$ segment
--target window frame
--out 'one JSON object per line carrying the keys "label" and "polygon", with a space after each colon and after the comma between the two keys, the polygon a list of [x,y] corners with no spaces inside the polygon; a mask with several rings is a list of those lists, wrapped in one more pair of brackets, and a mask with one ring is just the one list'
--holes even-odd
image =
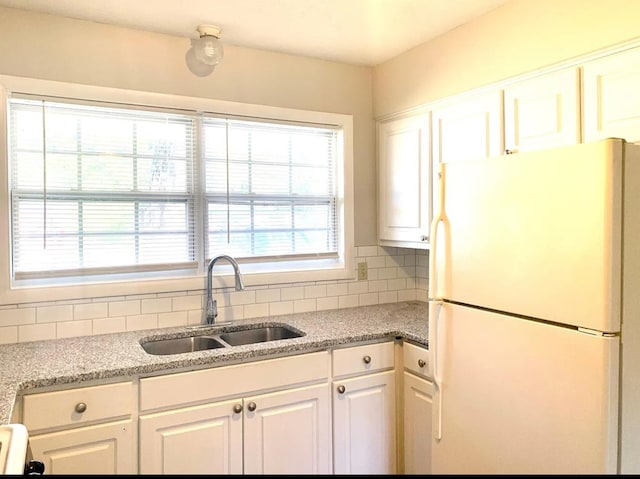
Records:
{"label": "window frame", "polygon": [[[10,267],[11,249],[10,204],[7,109],[8,97],[11,92],[55,97],[82,98],[93,101],[135,105],[145,108],[157,108],[193,111],[240,117],[262,118],[269,120],[332,125],[342,130],[338,137],[339,165],[335,179],[342,196],[337,197],[338,259],[319,258],[315,261],[292,262],[286,263],[289,269],[276,271],[268,267],[268,263],[258,261],[240,265],[247,286],[315,281],[334,281],[354,278],[354,258],[353,135],[353,119],[351,115],[260,105],[170,94],[156,93],[0,75],[0,144],[6,145],[0,152],[0,193],[3,199],[0,203],[0,304],[11,304],[31,302],[196,290],[204,289],[206,282],[204,261],[199,259],[196,272],[177,271],[163,277],[144,275],[133,278],[93,278],[72,284],[17,285],[12,282]],[[233,276],[230,269],[221,264],[214,277],[214,288],[233,286]]]}

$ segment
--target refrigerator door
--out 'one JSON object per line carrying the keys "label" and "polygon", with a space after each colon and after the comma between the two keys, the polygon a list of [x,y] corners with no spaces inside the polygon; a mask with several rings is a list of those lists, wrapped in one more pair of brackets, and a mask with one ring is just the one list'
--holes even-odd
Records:
{"label": "refrigerator door", "polygon": [[625,144],[623,140],[608,139],[598,142],[542,151],[503,156],[480,161],[443,164],[441,185],[444,189],[443,219],[437,230],[437,288],[430,296],[596,330],[614,332],[620,331],[620,316],[622,156]]}
{"label": "refrigerator door", "polygon": [[435,322],[438,335],[435,345],[437,358],[435,375],[439,380],[433,399],[434,413],[433,419],[432,474],[599,474],[616,472],[617,442],[617,407],[619,338],[590,335],[571,329],[457,305],[444,303]]}

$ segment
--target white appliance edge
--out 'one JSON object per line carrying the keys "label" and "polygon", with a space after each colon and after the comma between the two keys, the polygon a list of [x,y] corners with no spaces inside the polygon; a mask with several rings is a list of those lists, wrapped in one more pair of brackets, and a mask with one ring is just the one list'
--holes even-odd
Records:
{"label": "white appliance edge", "polygon": [[639,473],[640,465],[640,351],[640,248],[634,247],[640,237],[640,147],[616,138],[598,142],[471,162],[449,163],[441,166],[440,195],[432,228],[432,248],[430,256],[430,345],[434,390],[433,473]]}

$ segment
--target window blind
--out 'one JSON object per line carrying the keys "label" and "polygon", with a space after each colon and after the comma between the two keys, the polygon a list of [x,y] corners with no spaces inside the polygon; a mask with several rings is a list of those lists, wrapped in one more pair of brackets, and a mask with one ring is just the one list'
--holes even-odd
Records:
{"label": "window blind", "polygon": [[338,207],[339,127],[254,118],[229,118],[217,114],[99,103],[88,100],[14,95],[9,100],[9,148],[11,193],[12,269],[14,280],[148,272],[156,274],[172,270],[194,269],[213,256],[226,253],[246,262],[281,262],[338,257]]}
{"label": "window blind", "polygon": [[195,265],[193,156],[194,118],[190,116],[149,111],[39,100],[12,98],[10,102],[9,138],[10,146],[13,273],[15,278],[76,274],[78,270],[90,273],[92,269],[104,271],[145,270],[145,265],[169,269]]}

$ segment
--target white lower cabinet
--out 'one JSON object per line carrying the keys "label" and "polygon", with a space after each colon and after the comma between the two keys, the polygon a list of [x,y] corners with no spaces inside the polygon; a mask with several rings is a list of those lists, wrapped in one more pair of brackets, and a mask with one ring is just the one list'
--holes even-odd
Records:
{"label": "white lower cabinet", "polygon": [[[142,379],[140,389],[142,411],[152,408],[172,408],[141,414],[139,420],[140,474],[329,474],[331,470],[331,423],[328,375],[329,371],[329,357],[327,351],[303,355]],[[189,405],[194,400],[209,399],[206,403]]]}
{"label": "white lower cabinet", "polygon": [[397,473],[396,456],[396,418],[395,395],[394,342],[385,342],[342,349],[333,351],[333,410],[334,474],[393,474]]}
{"label": "white lower cabinet", "polygon": [[32,457],[45,463],[45,474],[132,474],[137,472],[135,439],[135,425],[131,417],[134,407],[134,394],[131,382],[118,383],[39,393],[24,396],[22,404],[22,422],[29,432],[29,441]]}
{"label": "white lower cabinet", "polygon": [[403,390],[404,470],[404,474],[431,474],[432,410],[433,384],[427,376],[428,372],[428,353],[427,349],[405,342],[403,346],[404,365],[403,380]]}

